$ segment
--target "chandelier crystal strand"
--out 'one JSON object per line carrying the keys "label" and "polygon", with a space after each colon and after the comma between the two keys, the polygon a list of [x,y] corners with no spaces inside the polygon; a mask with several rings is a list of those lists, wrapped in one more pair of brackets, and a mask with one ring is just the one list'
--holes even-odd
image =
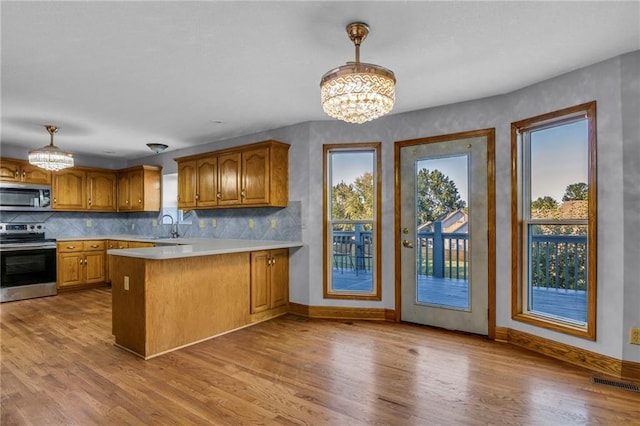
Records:
{"label": "chandelier crystal strand", "polygon": [[74,160],[72,154],[61,150],[53,144],[53,139],[54,135],[58,130],[57,126],[47,125],[46,128],[50,135],[50,144],[39,149],[30,151],[28,156],[30,165],[31,164],[49,171],[57,171],[74,166]]}
{"label": "chandelier crystal strand", "polygon": [[367,25],[363,23],[352,23],[347,26],[347,31],[356,48],[356,60],[326,73],[321,80],[321,104],[326,114],[332,117],[346,122],[360,124],[380,117],[391,111],[395,102],[395,77],[392,71],[380,66],[372,64],[360,63],[359,46],[367,35],[369,30]]}

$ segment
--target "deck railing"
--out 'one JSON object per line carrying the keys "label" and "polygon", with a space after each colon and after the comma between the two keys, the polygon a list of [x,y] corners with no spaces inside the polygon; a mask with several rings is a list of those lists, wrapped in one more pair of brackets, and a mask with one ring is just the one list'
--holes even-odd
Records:
{"label": "deck railing", "polygon": [[[531,265],[530,278],[533,287],[550,288],[568,290],[585,290],[587,273],[586,253],[587,235],[535,235],[531,237],[530,250]],[[469,265],[469,241],[467,233],[442,233],[442,228],[437,221],[432,232],[418,232],[416,239],[416,263],[418,275],[442,278],[468,279]],[[357,274],[361,271],[370,271],[372,264],[372,233],[368,231],[351,232],[347,231],[335,231],[333,239],[333,263],[335,268],[343,272],[346,268]]]}

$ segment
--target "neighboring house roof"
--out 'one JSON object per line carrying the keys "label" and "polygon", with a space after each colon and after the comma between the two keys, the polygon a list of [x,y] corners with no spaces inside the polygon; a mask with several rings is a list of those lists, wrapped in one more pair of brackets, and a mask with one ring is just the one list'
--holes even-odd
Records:
{"label": "neighboring house roof", "polygon": [[462,209],[458,209],[442,215],[433,221],[427,222],[419,226],[418,227],[418,232],[424,231],[425,232],[433,232],[434,228],[434,222],[442,222],[442,231],[446,233],[461,232],[468,232],[468,214]]}

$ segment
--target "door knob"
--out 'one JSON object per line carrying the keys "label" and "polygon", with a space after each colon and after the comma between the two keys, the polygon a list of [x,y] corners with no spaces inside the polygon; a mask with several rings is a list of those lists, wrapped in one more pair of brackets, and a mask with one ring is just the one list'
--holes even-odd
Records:
{"label": "door knob", "polygon": [[412,248],[414,247],[412,243],[408,240],[406,240],[406,239],[402,241],[402,245],[407,248]]}

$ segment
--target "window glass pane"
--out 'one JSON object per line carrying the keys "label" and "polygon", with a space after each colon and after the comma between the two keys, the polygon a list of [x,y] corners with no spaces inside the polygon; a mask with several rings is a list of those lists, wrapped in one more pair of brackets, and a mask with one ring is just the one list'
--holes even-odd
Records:
{"label": "window glass pane", "polygon": [[416,253],[416,302],[448,308],[470,310],[469,275],[469,210],[467,206],[469,179],[469,159],[466,154],[438,158],[424,159],[416,162],[416,234],[417,238]]}
{"label": "window glass pane", "polygon": [[530,132],[530,217],[536,219],[587,219],[588,167],[588,132],[587,119]]}
{"label": "window glass pane", "polygon": [[331,290],[335,292],[359,292],[370,293],[374,291],[373,278],[374,264],[373,266],[374,240],[372,223],[343,224],[334,224],[332,228],[332,261]]}
{"label": "window glass pane", "polygon": [[372,220],[374,212],[374,193],[373,189],[374,163],[374,153],[370,151],[356,152],[334,152],[330,154],[331,192],[331,219]]}
{"label": "window glass pane", "polygon": [[529,261],[528,311],[584,325],[587,319],[587,225],[529,225]]}

